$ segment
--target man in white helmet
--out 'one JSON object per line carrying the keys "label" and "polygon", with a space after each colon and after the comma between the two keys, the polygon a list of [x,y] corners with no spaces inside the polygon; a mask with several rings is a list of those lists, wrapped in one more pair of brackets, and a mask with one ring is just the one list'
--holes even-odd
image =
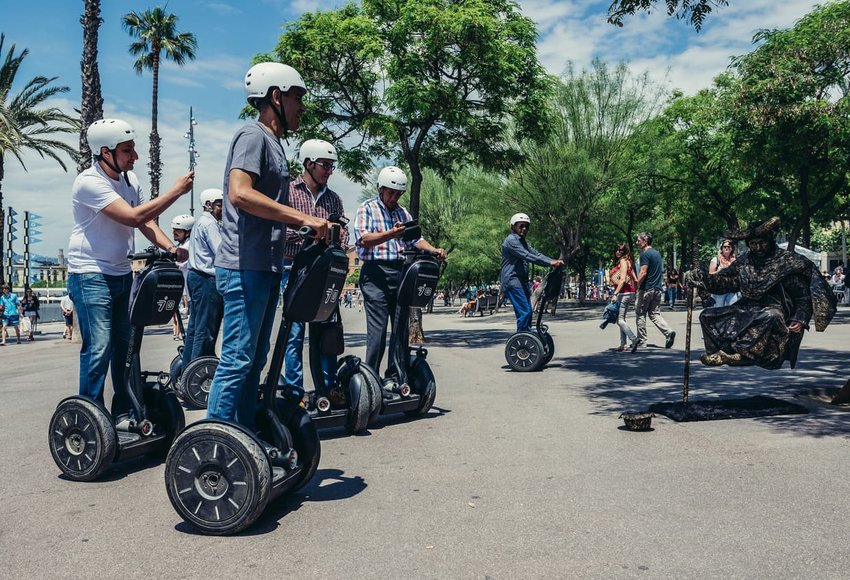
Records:
{"label": "man in white helmet", "polygon": [[103,391],[107,371],[111,362],[112,382],[115,393],[112,403],[112,416],[118,424],[128,417],[130,405],[124,382],[124,367],[129,341],[130,326],[128,312],[132,274],[127,255],[134,252],[134,235],[137,228],[152,244],[175,254],[178,259],[186,259],[186,250],[178,248],[154,220],[191,188],[194,175],[191,171],[176,180],[171,189],[148,202],[133,171],[135,161],[139,158],[135,149],[135,132],[129,124],[119,119],[102,119],[91,124],[87,131],[87,139],[94,161],[91,167],[77,176],[72,187],[72,209],[74,224],[69,242],[68,259],[68,290],[77,311],[82,341],[80,360],[79,394],[103,402]]}
{"label": "man in white helmet", "polygon": [[527,265],[529,261],[541,266],[547,266],[556,267],[565,264],[562,260],[549,258],[535,250],[526,240],[530,222],[529,217],[523,213],[516,213],[510,219],[511,232],[502,243],[501,276],[502,292],[510,301],[514,308],[515,315],[517,319],[517,332],[531,330],[532,309],[530,303],[529,271]]}
{"label": "man in white helmet", "polygon": [[436,253],[440,259],[445,259],[445,250],[435,248],[422,237],[404,242],[405,223],[412,221],[411,214],[397,202],[407,188],[407,175],[399,167],[390,166],[382,169],[377,180],[378,196],[363,202],[359,207],[355,221],[356,252],[362,264],[359,282],[365,305],[367,324],[367,342],[366,363],[378,372],[386,346],[386,330],[390,316],[394,316],[401,271],[404,262],[403,251],[408,245]]}
{"label": "man in white helmet", "polygon": [[[194,217],[189,214],[182,214],[172,218],[171,222],[172,232],[172,238],[179,248],[185,248],[188,253],[188,248],[190,241],[191,232],[195,222]],[[185,260],[176,262],[184,277],[184,284],[182,300],[182,305],[187,313],[189,309],[190,297],[187,284],[188,260]],[[178,309],[174,314],[172,318],[173,341],[181,339],[177,317],[181,315]]]}
{"label": "man in white helmet", "polygon": [[187,282],[192,308],[183,348],[182,359],[184,368],[194,359],[215,354],[215,346],[223,314],[223,304],[222,297],[216,286],[214,261],[221,241],[221,223],[223,195],[222,189],[205,189],[199,196],[204,210],[195,223],[189,243],[189,252]]}
{"label": "man in white helmet", "polygon": [[222,355],[210,390],[208,418],[237,422],[249,429],[253,428],[257,405],[260,374],[266,362],[279,294],[286,224],[293,227],[310,226],[323,240],[328,234],[327,220],[303,213],[285,205],[290,180],[288,164],[280,138],[298,129],[305,109],[303,103],[306,87],[299,73],[287,65],[268,62],[255,65],[245,75],[244,86],[248,103],[258,111],[258,118],[238,129],[231,143],[225,170],[223,192],[222,239],[215,259],[216,283],[224,301]]}
{"label": "man in white helmet", "polygon": [[[328,181],[335,169],[338,156],[336,149],[331,143],[318,139],[310,139],[301,144],[299,151],[299,158],[304,168],[302,174],[290,183],[287,205],[307,214],[327,219],[331,215],[344,216],[344,206],[340,196],[328,187]],[[303,397],[303,345],[305,333],[305,324],[293,321],[285,352],[285,369],[284,378],[288,394],[293,397]],[[280,290],[285,291],[294,257],[302,249],[304,239],[293,230],[288,230],[284,250],[284,268]],[[336,375],[336,355],[321,355],[320,360],[326,393],[333,389]],[[342,245],[347,245],[349,235],[347,227],[342,228]]]}

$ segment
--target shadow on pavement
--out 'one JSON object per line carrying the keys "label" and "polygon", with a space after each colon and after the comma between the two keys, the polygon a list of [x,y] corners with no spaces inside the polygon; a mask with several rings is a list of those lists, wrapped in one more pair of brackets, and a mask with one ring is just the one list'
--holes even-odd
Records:
{"label": "shadow on pavement", "polygon": [[[804,404],[812,411],[808,415],[774,416],[756,419],[777,429],[803,436],[850,436],[850,412],[845,408],[807,401],[804,394],[820,389],[841,387],[847,379],[847,353],[807,347],[803,346],[796,370],[786,366],[782,369],[770,371],[754,367],[705,367],[697,360],[702,349],[691,352],[689,391],[689,402],[752,397],[763,395]],[[586,375],[593,381],[584,388],[589,399],[595,403],[597,409],[594,414],[603,415],[647,409],[651,404],[682,401],[684,369],[684,351],[647,348],[635,354],[623,354],[610,351],[554,360],[548,367],[555,372],[558,367]]]}

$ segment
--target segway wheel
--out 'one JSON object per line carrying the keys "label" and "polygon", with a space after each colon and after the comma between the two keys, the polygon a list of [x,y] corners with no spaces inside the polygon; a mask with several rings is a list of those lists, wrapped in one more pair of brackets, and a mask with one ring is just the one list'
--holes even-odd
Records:
{"label": "segway wheel", "polygon": [[181,382],[182,397],[187,406],[194,409],[205,409],[208,403],[210,388],[213,379],[219,362],[219,358],[212,356],[200,357],[190,362],[183,371]]}
{"label": "segway wheel", "polygon": [[91,481],[101,475],[112,463],[116,455],[117,435],[110,416],[99,406],[86,399],[73,397],[65,400],[59,404],[50,421],[49,428],[49,443],[52,456],[57,465],[65,476],[76,481]]}
{"label": "segway wheel", "polygon": [[182,347],[178,347],[178,353],[174,358],[170,364],[169,369],[170,385],[178,395],[182,398],[182,394],[180,391],[180,381],[183,369],[182,354]]}
{"label": "segway wheel", "polygon": [[367,429],[371,410],[371,388],[368,377],[358,368],[348,379],[347,391],[349,406],[346,423],[346,430],[351,433],[357,433]]}
{"label": "segway wheel", "polygon": [[545,352],[542,363],[541,367],[547,365],[552,359],[554,355],[554,341],[551,335],[547,332],[542,334]]}
{"label": "segway wheel", "polygon": [[544,344],[540,338],[536,333],[526,332],[518,332],[511,336],[506,343],[505,352],[505,356],[509,365],[514,371],[523,372],[537,371],[544,365]]}
{"label": "segway wheel", "polygon": [[[286,417],[285,424],[292,437],[294,448],[298,454],[298,460],[303,470],[293,485],[290,489],[291,492],[297,491],[306,485],[316,473],[321,455],[321,447],[318,433],[308,412],[303,408],[299,406],[294,408],[290,408],[289,412],[279,411],[279,416]],[[286,405],[290,403],[278,399],[279,403]]]}
{"label": "segway wheel", "polygon": [[150,413],[151,420],[154,424],[157,433],[164,433],[165,436],[158,450],[158,455],[164,459],[177,435],[185,426],[185,415],[174,391],[168,386],[150,382],[146,386],[144,393],[145,403]]}
{"label": "segway wheel", "polygon": [[365,363],[361,363],[360,368],[361,371],[367,379],[370,393],[370,409],[368,425],[372,425],[377,420],[381,413],[383,404],[383,384],[378,374]]}
{"label": "segway wheel", "polygon": [[420,403],[416,410],[405,411],[407,415],[414,416],[422,415],[428,412],[433,405],[436,395],[436,382],[429,364],[424,358],[418,358],[413,361],[411,372],[408,376],[411,383],[412,391],[420,396]]}
{"label": "segway wheel", "polygon": [[272,472],[268,456],[259,442],[247,432],[235,425],[213,422],[202,422],[190,426],[178,436],[167,456],[165,467],[165,480],[167,493],[173,507],[185,521],[206,535],[224,535],[236,533],[250,526],[261,514],[268,503]]}

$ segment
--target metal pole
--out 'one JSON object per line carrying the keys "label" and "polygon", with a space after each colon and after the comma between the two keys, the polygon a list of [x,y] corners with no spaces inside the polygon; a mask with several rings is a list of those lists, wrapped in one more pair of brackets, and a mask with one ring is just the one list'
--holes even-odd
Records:
{"label": "metal pole", "polygon": [[[183,136],[189,140],[189,146],[188,150],[189,156],[189,170],[193,171],[197,165],[196,160],[199,156],[195,150],[194,127],[197,123],[193,115],[193,109],[190,105],[189,126],[189,131]],[[190,215],[194,216],[194,180],[190,194]]]}
{"label": "metal pole", "polygon": [[24,289],[29,286],[30,280],[30,254],[29,250],[30,240],[30,212],[25,210],[24,215]]}

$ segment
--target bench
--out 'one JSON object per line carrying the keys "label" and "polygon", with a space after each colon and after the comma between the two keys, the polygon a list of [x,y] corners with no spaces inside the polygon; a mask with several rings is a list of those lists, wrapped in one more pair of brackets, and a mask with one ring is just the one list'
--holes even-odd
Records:
{"label": "bench", "polygon": [[498,306],[498,294],[487,294],[477,297],[476,304],[473,314],[477,313],[483,316],[487,312],[492,315]]}

